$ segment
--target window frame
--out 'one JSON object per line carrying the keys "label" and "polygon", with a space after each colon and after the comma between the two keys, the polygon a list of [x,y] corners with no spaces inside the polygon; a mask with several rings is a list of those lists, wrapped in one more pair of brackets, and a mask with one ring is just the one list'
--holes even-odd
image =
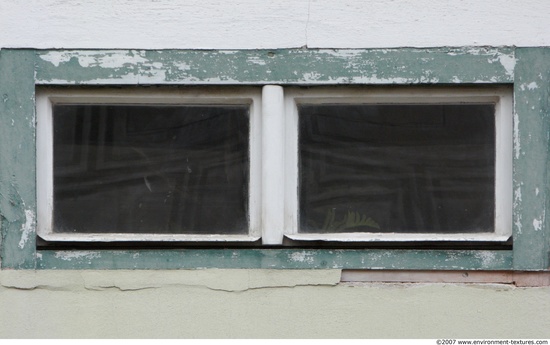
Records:
{"label": "window frame", "polygon": [[[36,94],[36,112],[37,170],[42,173],[37,175],[37,235],[46,241],[57,242],[143,242],[154,241],[165,242],[252,242],[262,239],[263,245],[282,245],[284,237],[300,241],[366,242],[378,241],[391,242],[448,241],[467,242],[506,242],[512,234],[512,214],[508,212],[512,207],[512,190],[510,185],[512,166],[512,95],[510,87],[488,87],[478,88],[406,87],[402,88],[374,87],[361,88],[333,87],[298,88],[271,85],[263,88],[150,88],[146,89],[38,88]],[[474,104],[491,103],[495,105],[496,156],[495,169],[495,231],[487,233],[356,233],[299,233],[298,152],[298,106],[305,104]],[[97,233],[78,233],[56,232],[53,223],[53,107],[58,104],[73,105],[245,105],[250,106],[249,158],[249,227],[247,235],[213,234]],[[263,131],[261,118],[265,118]],[[284,220],[280,217],[284,211]]]}
{"label": "window frame", "polygon": [[[37,235],[47,241],[60,242],[121,242],[128,241],[145,242],[149,241],[232,242],[253,242],[261,238],[260,215],[261,179],[260,175],[261,159],[261,147],[259,143],[261,135],[261,96],[259,88],[223,88],[206,89],[202,88],[172,89],[92,89],[74,88],[68,89],[38,88],[36,94],[36,113],[37,170],[42,173],[37,175]],[[55,232],[53,224],[53,106],[59,104],[69,105],[73,104],[130,105],[249,105],[249,174],[248,213],[249,228],[247,235],[200,234],[164,234],[142,233],[67,233]]]}
{"label": "window frame", "polygon": [[[285,235],[293,240],[312,241],[365,242],[384,241],[392,242],[450,241],[465,242],[485,241],[506,242],[512,235],[512,198],[513,193],[511,184],[512,176],[513,95],[510,87],[420,87],[408,86],[401,88],[378,87],[358,88],[332,87],[303,89],[294,87],[285,88],[286,127],[285,154],[288,162],[285,183],[285,210],[286,214]],[[495,207],[494,232],[473,234],[469,233],[378,233],[374,232],[364,233],[300,233],[299,229],[298,156],[299,147],[298,120],[299,116],[298,105],[341,104],[345,105],[364,104],[477,104],[480,103],[495,103]]]}
{"label": "window frame", "polygon": [[[550,227],[546,225],[550,203],[547,173],[550,168],[550,140],[547,134],[550,123],[548,99],[550,79],[550,47],[442,47],[425,49],[406,48],[384,49],[298,49],[215,51],[185,50],[59,50],[5,49],[0,50],[0,139],[0,190],[1,242],[0,255],[2,269],[194,269],[198,268],[353,269],[476,270],[547,270],[550,266]],[[145,86],[149,85],[212,86],[281,85],[286,86],[351,85],[512,85],[514,94],[513,185],[513,249],[456,250],[438,249],[311,249],[295,248],[229,249],[111,250],[46,250],[36,248],[36,174],[35,109],[35,91],[38,86]]]}

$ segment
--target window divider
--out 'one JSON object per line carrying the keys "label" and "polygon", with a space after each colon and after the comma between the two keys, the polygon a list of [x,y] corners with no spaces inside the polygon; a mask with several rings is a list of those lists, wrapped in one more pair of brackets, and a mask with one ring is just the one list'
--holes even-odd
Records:
{"label": "window divider", "polygon": [[265,85],[262,90],[262,202],[262,243],[265,245],[275,245],[282,244],[284,229],[284,211],[285,205],[283,184],[285,176],[285,158],[284,145],[285,141],[284,112],[284,92],[282,86],[274,85]]}

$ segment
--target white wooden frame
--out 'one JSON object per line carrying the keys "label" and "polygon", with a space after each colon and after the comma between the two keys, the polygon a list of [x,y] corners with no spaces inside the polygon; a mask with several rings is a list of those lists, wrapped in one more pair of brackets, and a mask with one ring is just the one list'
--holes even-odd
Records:
{"label": "white wooden frame", "polygon": [[[262,155],[260,142],[261,134],[261,88],[186,88],[182,89],[166,88],[126,89],[43,89],[37,90],[36,99],[37,129],[36,133],[37,151],[37,234],[44,239],[51,241],[81,241],[85,242],[100,241],[106,242],[113,241],[256,241],[262,236],[261,229],[261,159]],[[250,122],[249,155],[250,159],[249,192],[249,233],[245,235],[217,235],[164,234],[92,233],[56,233],[53,228],[53,119],[52,108],[54,104],[179,104],[184,105],[241,104],[250,105]]]}
{"label": "white wooden frame", "polygon": [[[273,85],[267,85],[262,88],[177,88],[121,89],[38,89],[36,97],[37,125],[37,231],[39,236],[48,241],[80,241],[84,242],[105,241],[254,241],[261,238],[264,245],[281,245],[285,236],[295,240],[315,240],[353,242],[364,241],[506,241],[512,234],[512,166],[513,131],[513,89],[506,87],[427,87],[320,87],[311,89]],[[95,234],[77,233],[56,233],[53,228],[53,151],[52,104],[250,104],[250,140],[249,235],[133,234],[121,233]],[[396,104],[494,103],[496,120],[495,205],[495,232],[471,234],[444,234],[368,233],[308,234],[299,233],[298,172],[298,104],[374,104],[378,103]]]}
{"label": "white wooden frame", "polygon": [[[426,88],[412,87],[328,88],[285,88],[286,134],[285,148],[286,164],[285,193],[285,236],[295,240],[315,240],[351,242],[358,241],[500,241],[507,241],[512,234],[512,201],[513,197],[512,184],[513,117],[513,90],[508,87],[478,87],[474,88],[454,87],[433,87]],[[413,234],[401,233],[341,233],[337,234],[315,233],[299,233],[298,170],[298,104],[376,104],[383,104],[456,104],[495,103],[496,149],[495,174],[495,232],[471,234],[467,233],[449,234],[417,233]]]}

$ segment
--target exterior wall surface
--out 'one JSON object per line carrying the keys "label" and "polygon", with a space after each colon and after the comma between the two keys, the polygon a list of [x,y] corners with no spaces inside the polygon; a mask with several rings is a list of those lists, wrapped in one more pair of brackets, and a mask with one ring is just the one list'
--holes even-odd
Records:
{"label": "exterior wall surface", "polygon": [[[0,337],[11,338],[89,337],[138,337],[237,338],[241,337],[314,338],[550,338],[550,287],[516,287],[510,284],[421,284],[343,283],[340,269],[298,270],[233,270],[211,269],[183,270],[4,270],[0,271]],[[5,48],[68,49],[220,49],[453,47],[485,46],[550,47],[550,2],[543,0],[505,1],[490,0],[484,1],[389,0],[373,1],[346,0],[272,1],[255,0],[129,1],[0,0],[0,57]],[[3,143],[0,137],[0,158]]]}
{"label": "exterior wall surface", "polygon": [[185,1],[169,0],[153,1],[107,0],[93,1],[34,0],[21,2],[2,0],[1,5],[0,42],[2,47],[56,48],[227,49],[289,48],[306,46],[310,48],[371,48],[461,46],[550,46],[548,27],[549,2],[537,0],[440,1],[432,0],[405,1],[313,0],[289,0],[273,1],[241,0],[226,2],[215,0],[197,0]]}
{"label": "exterior wall surface", "polygon": [[550,298],[548,288],[517,288],[506,285],[384,284],[341,284],[339,270],[293,271],[263,270],[189,270],[183,271],[78,271],[2,272],[0,292],[0,334],[4,337],[84,337],[237,338],[242,337],[309,338],[548,338]]}

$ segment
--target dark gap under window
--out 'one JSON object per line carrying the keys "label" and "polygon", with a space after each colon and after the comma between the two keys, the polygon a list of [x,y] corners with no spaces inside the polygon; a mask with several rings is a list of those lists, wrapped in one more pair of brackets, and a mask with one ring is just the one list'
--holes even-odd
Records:
{"label": "dark gap under window", "polygon": [[407,233],[477,233],[494,231],[495,203],[495,106],[490,104],[378,104],[336,105],[299,105],[299,181],[300,233],[388,232]]}
{"label": "dark gap under window", "polygon": [[54,112],[54,232],[102,233],[214,234],[248,234],[249,138],[249,106],[243,105],[55,105]]}

